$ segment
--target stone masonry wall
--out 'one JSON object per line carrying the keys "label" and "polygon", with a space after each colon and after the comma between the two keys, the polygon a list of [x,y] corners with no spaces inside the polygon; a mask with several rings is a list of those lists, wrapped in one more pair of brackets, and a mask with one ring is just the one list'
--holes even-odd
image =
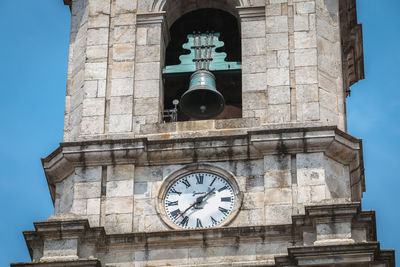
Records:
{"label": "stone masonry wall", "polygon": [[[175,19],[187,11],[207,7],[207,2],[202,1],[182,2],[178,11],[173,8],[172,2],[145,0],[73,0],[72,5],[72,16],[69,65],[66,104],[64,141],[72,141],[103,138],[132,138],[148,134],[149,125],[154,125],[152,134],[159,132],[161,127],[166,132],[174,132],[176,127],[163,125],[161,115],[163,99],[163,89],[161,71],[164,64],[164,52],[169,39],[168,28]],[[236,15],[240,23],[242,43],[242,100],[244,121],[257,119],[259,123],[250,127],[267,127],[276,124],[334,125],[345,131],[345,97],[343,91],[339,15],[339,0],[269,0],[264,2],[238,1],[220,2],[216,0],[210,7],[222,8]],[[200,122],[192,122],[184,128],[188,131],[197,129]]]}
{"label": "stone masonry wall", "polygon": [[[267,155],[262,159],[214,162],[209,164],[233,173],[243,195],[243,202],[237,217],[233,220],[230,226],[268,225],[291,224],[292,215],[304,214],[304,205],[335,202],[340,203],[350,202],[349,170],[347,166],[342,165],[320,153],[301,153],[296,155]],[[55,213],[72,213],[83,218],[88,218],[91,226],[104,226],[107,233],[119,233],[156,231],[169,229],[162,221],[156,209],[159,190],[167,176],[176,171],[185,168],[185,165],[136,166],[130,165],[115,165],[81,168],[76,168],[74,173],[56,185]]]}

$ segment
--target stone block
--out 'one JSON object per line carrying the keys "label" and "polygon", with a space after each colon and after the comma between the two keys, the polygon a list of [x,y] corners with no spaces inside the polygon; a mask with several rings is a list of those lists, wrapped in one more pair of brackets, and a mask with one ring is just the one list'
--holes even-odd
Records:
{"label": "stone block", "polygon": [[324,165],[324,157],[325,157],[323,153],[300,153],[296,155],[296,168],[299,169],[319,168],[322,168]]}
{"label": "stone block", "polygon": [[44,239],[43,250],[43,257],[42,259],[67,257],[69,258],[76,259],[78,258],[78,240],[76,239],[64,239],[58,240],[46,239],[45,241]]}
{"label": "stone block", "polygon": [[116,26],[127,25],[131,25],[135,20],[135,15],[132,11],[132,13],[128,13],[120,14],[114,18],[114,25]]}
{"label": "stone block", "polygon": [[108,198],[105,200],[106,208],[106,215],[111,214],[128,213],[132,213],[133,211],[133,197],[116,197],[112,198]]}
{"label": "stone block", "polygon": [[133,196],[133,191],[134,193],[133,186],[133,180],[122,180],[118,181],[113,181],[107,182],[106,189],[106,193],[107,197],[124,197]]}
{"label": "stone block", "polygon": [[310,30],[309,25],[309,15],[294,15],[294,31],[306,31]]}
{"label": "stone block", "polygon": [[317,102],[319,101],[318,86],[317,84],[312,84],[308,85],[296,85],[296,102],[303,102],[301,103],[310,102]]}
{"label": "stone block", "polygon": [[267,85],[270,86],[277,86],[288,85],[290,84],[289,77],[289,69],[287,68],[276,68],[272,69],[267,69]]}
{"label": "stone block", "polygon": [[83,100],[83,107],[82,116],[100,116],[104,115],[105,111],[105,99],[103,98],[88,98]]}
{"label": "stone block", "polygon": [[158,115],[159,111],[159,99],[157,98],[147,98],[143,99],[135,99],[134,102],[134,114],[137,115],[150,115],[150,114],[154,115]]}
{"label": "stone block", "polygon": [[277,59],[278,67],[283,68],[289,67],[289,51],[287,50],[278,50],[277,53]]}
{"label": "stone block", "polygon": [[308,168],[306,169],[298,169],[297,172],[297,181],[299,186],[322,185],[326,184],[325,177],[325,172],[323,168]]}
{"label": "stone block", "polygon": [[295,47],[296,49],[307,48],[312,48],[317,47],[317,40],[315,31],[309,31],[305,32],[294,32],[294,39]]}
{"label": "stone block", "polygon": [[112,115],[125,114],[132,114],[133,104],[133,97],[131,96],[124,96],[120,97],[111,97],[110,102],[110,114]]}
{"label": "stone block", "polygon": [[318,61],[317,53],[317,49],[316,48],[313,48],[309,49],[296,49],[295,52],[295,66],[299,67],[300,66],[313,66],[317,65]]}
{"label": "stone block", "polygon": [[297,199],[298,203],[307,204],[319,203],[324,200],[326,199],[326,186],[324,185],[318,185],[314,186],[299,186],[298,188],[298,192]]}
{"label": "stone block", "polygon": [[90,0],[89,3],[89,16],[95,16],[99,14],[110,14],[110,4],[109,0]]}
{"label": "stone block", "polygon": [[108,14],[98,14],[95,16],[90,16],[88,19],[88,28],[94,28],[98,27],[107,28],[109,27],[110,18]]}
{"label": "stone block", "polygon": [[117,14],[121,14],[135,11],[136,6],[137,4],[137,0],[116,0],[114,1],[115,5],[115,11]]}
{"label": "stone block", "polygon": [[298,84],[314,84],[318,83],[318,72],[317,67],[298,67],[295,72],[296,82]]}
{"label": "stone block", "polygon": [[70,212],[79,215],[86,215],[87,213],[87,200],[85,199],[74,199],[72,205]]}
{"label": "stone block", "polygon": [[106,214],[105,219],[104,226],[107,234],[130,233],[131,233],[133,228],[133,225],[132,214],[130,213],[127,214]]}
{"label": "stone block", "polygon": [[289,122],[290,120],[290,104],[280,104],[278,105],[269,105],[268,108],[268,122],[273,123],[280,123]]}
{"label": "stone block", "polygon": [[99,83],[95,80],[93,81],[86,81],[84,84],[84,97],[87,98],[93,98],[97,96],[97,83]]}
{"label": "stone block", "polygon": [[280,155],[272,155],[264,156],[264,170],[267,171],[277,171],[290,170],[291,162],[291,160],[290,155],[284,154]]}
{"label": "stone block", "polygon": [[87,45],[107,45],[109,37],[108,36],[109,28],[95,28],[91,29],[88,29],[87,36]]}
{"label": "stone block", "polygon": [[106,95],[106,80],[98,80],[98,86],[97,97],[105,97]]}
{"label": "stone block", "polygon": [[248,38],[265,37],[265,22],[262,20],[253,20],[251,21],[242,21],[241,25],[242,29],[242,38]]}
{"label": "stone block", "polygon": [[290,187],[292,182],[291,170],[282,170],[280,171],[266,171],[264,177],[264,184],[265,188],[279,188]]}
{"label": "stone block", "polygon": [[130,78],[134,77],[134,62],[132,61],[129,61],[125,62],[113,62],[112,69],[112,77],[113,79],[120,78]]}
{"label": "stone block", "polygon": [[74,199],[80,199],[99,198],[101,195],[101,182],[80,182],[74,184]]}
{"label": "stone block", "polygon": [[339,32],[338,25],[331,25],[332,21],[328,22],[323,19],[319,18],[317,18],[316,22],[317,32],[318,36],[320,36],[327,40],[331,42],[338,42],[340,37],[339,36]]}
{"label": "stone block", "polygon": [[147,43],[150,45],[159,45],[161,42],[161,38],[162,34],[161,27],[160,25],[155,25],[153,26],[148,28],[147,35]]}
{"label": "stone block", "polygon": [[[254,73],[265,72],[267,67],[267,60],[266,56],[262,55],[263,56],[251,56],[243,57],[242,68],[242,72],[243,74]],[[276,53],[275,55],[275,61],[276,59]],[[269,63],[268,66],[270,66]]]}
{"label": "stone block", "polygon": [[135,176],[135,166],[132,164],[126,164],[122,165],[114,165],[116,166],[111,165],[107,166],[107,181],[108,181],[129,180],[134,178]]}
{"label": "stone block", "polygon": [[154,198],[150,198],[136,199],[135,197],[134,206],[134,212],[135,216],[144,215],[156,215],[157,213],[156,209],[155,208],[155,200]]}
{"label": "stone block", "polygon": [[282,14],[281,4],[279,3],[275,4],[270,4],[266,6],[266,15],[269,16],[278,16]]}
{"label": "stone block", "polygon": [[136,38],[137,44],[138,46],[143,45],[147,45],[147,35],[148,29],[145,27],[138,27],[136,31]]}
{"label": "stone block", "polygon": [[304,14],[315,13],[315,1],[307,1],[303,2],[299,2],[295,4],[296,8],[296,14]]}
{"label": "stone block", "polygon": [[132,130],[132,114],[120,114],[118,115],[110,115],[109,124],[109,131],[110,133],[114,133],[131,132]]}
{"label": "stone block", "polygon": [[249,56],[264,55],[266,50],[265,51],[266,45],[266,39],[264,38],[253,38],[245,39],[247,38],[242,38],[242,55],[245,56]]}
{"label": "stone block", "polygon": [[113,47],[113,59],[117,61],[123,61],[130,60],[134,60],[135,56],[135,46],[131,44],[114,44]]}
{"label": "stone block", "polygon": [[133,94],[133,79],[131,78],[126,78],[122,79],[113,79],[111,82],[111,96],[115,97],[116,96],[132,96]]}
{"label": "stone block", "polygon": [[271,104],[285,104],[290,103],[290,87],[288,86],[280,86],[272,87],[272,86],[268,88],[268,103]]}
{"label": "stone block", "polygon": [[87,135],[102,134],[104,131],[104,116],[94,116],[90,117],[83,117],[82,119],[81,128],[81,132],[83,135]]}
{"label": "stone block", "polygon": [[160,64],[159,62],[150,62],[148,63],[136,63],[135,70],[135,80],[159,80],[160,78],[161,73]]}
{"label": "stone block", "polygon": [[267,51],[266,62],[266,66],[267,64],[268,68],[277,68],[278,66],[278,64],[277,51],[275,50],[271,51]]}
{"label": "stone block", "polygon": [[266,19],[265,24],[266,22],[266,32],[269,33],[277,33],[288,32],[288,17],[286,16],[267,16]]}
{"label": "stone block", "polygon": [[320,107],[318,102],[314,102],[302,103],[298,102],[300,103],[297,103],[297,121],[316,121],[320,120]]}
{"label": "stone block", "polygon": [[246,192],[244,195],[242,207],[240,208],[249,210],[254,209],[263,209],[264,205],[264,192]]}
{"label": "stone block", "polygon": [[165,225],[161,220],[159,216],[151,215],[146,215],[148,216],[144,216],[144,231],[159,231],[166,230],[166,226]]}
{"label": "stone block", "polygon": [[90,227],[100,227],[100,215],[96,214],[97,215],[89,215],[87,216],[89,223]]}
{"label": "stone block", "polygon": [[268,225],[291,224],[292,209],[291,205],[283,204],[281,205],[266,205],[265,208],[265,224]]}
{"label": "stone block", "polygon": [[134,190],[135,200],[140,199],[147,199],[151,197],[152,190],[151,189],[151,182],[135,182],[134,185]]}
{"label": "stone block", "polygon": [[253,73],[249,74],[243,74],[242,77],[243,91],[259,91],[266,90],[267,88],[267,78],[265,74],[266,73]]}
{"label": "stone block", "polygon": [[76,182],[100,182],[101,180],[101,176],[102,168],[100,167],[77,167],[76,169],[75,167],[75,172],[73,176],[73,181]]}
{"label": "stone block", "polygon": [[288,33],[272,33],[270,34],[266,34],[266,46],[267,50],[279,50],[288,49],[288,39],[289,41]]}
{"label": "stone block", "polygon": [[264,200],[266,205],[275,204],[291,204],[292,202],[292,192],[291,188],[267,188],[266,190],[265,188],[265,193]]}
{"label": "stone block", "polygon": [[134,26],[118,26],[114,27],[114,44],[130,43],[134,43],[135,41],[135,30]]}
{"label": "stone block", "polygon": [[146,45],[144,46],[137,46],[136,49],[136,62],[155,62],[160,61],[161,55],[160,49],[160,45]]}
{"label": "stone block", "polygon": [[248,109],[247,110],[251,109],[251,110],[267,108],[267,91],[265,90],[263,91],[258,91],[244,92],[243,95],[243,102],[242,100],[244,110]]}
{"label": "stone block", "polygon": [[134,94],[135,98],[158,98],[160,95],[160,81],[158,80],[141,80],[139,81],[135,81],[135,83]]}
{"label": "stone block", "polygon": [[106,45],[93,45],[91,46],[87,46],[86,51],[86,57],[89,59],[106,59],[108,56],[108,46]]}
{"label": "stone block", "polygon": [[107,75],[107,62],[95,62],[93,63],[86,63],[85,66],[85,79],[88,80],[102,79],[106,79]]}
{"label": "stone block", "polygon": [[99,215],[100,213],[100,198],[92,198],[87,200],[87,214],[90,215]]}
{"label": "stone block", "polygon": [[338,113],[338,99],[337,95],[329,92],[322,89],[320,89],[319,92],[319,97],[320,105],[334,112],[334,113]]}

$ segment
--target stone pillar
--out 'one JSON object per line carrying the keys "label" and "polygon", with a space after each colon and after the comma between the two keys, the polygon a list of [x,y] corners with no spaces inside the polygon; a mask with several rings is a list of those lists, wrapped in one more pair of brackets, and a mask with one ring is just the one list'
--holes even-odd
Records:
{"label": "stone pillar", "polygon": [[140,133],[140,125],[157,123],[161,121],[162,104],[162,89],[163,91],[161,69],[164,59],[165,41],[163,38],[163,33],[168,31],[162,28],[165,27],[164,18],[164,13],[147,13],[145,14],[138,14],[137,19],[136,59],[135,60],[135,78],[134,105],[133,109],[134,115],[135,133]]}
{"label": "stone pillar", "polygon": [[289,40],[288,35],[289,31],[288,24],[288,14],[287,1],[272,1],[266,5],[266,11],[267,15],[266,20],[266,42],[267,64],[268,105],[268,110],[267,117],[262,121],[265,123],[283,123],[290,122],[291,118],[290,114],[290,104],[291,100],[290,95],[289,49]]}
{"label": "stone pillar", "polygon": [[267,78],[266,71],[267,65],[266,48],[265,25],[265,7],[242,7],[238,9],[241,23],[242,60],[242,108],[243,106],[242,114],[243,118],[259,117],[264,118],[267,112]]}
{"label": "stone pillar", "polygon": [[110,29],[110,41],[109,45],[110,49],[108,87],[106,95],[107,99],[106,129],[106,133],[127,133],[132,132],[133,107],[134,69],[136,29],[135,24],[136,1],[116,0],[112,2],[112,16]]}

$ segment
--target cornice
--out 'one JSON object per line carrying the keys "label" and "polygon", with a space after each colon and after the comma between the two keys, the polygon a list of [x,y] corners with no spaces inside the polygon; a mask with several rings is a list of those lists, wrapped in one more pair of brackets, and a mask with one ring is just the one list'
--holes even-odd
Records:
{"label": "cornice", "polygon": [[144,166],[157,165],[200,163],[233,160],[241,160],[261,158],[265,155],[280,154],[291,154],[313,152],[323,152],[327,156],[343,164],[351,165],[351,169],[357,169],[363,179],[362,149],[361,141],[333,127],[318,127],[314,128],[301,128],[249,131],[245,134],[233,135],[221,135],[202,137],[166,139],[162,140],[149,140],[145,138],[72,142],[61,143],[59,148],[42,160],[42,162],[52,195],[54,184],[62,180],[71,174],[75,167],[82,167],[121,164],[132,164]]}

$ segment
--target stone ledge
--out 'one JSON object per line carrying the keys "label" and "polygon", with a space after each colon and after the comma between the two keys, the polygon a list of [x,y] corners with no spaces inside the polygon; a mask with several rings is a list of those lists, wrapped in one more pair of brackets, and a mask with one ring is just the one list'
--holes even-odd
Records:
{"label": "stone ledge", "polygon": [[214,136],[200,137],[196,136],[192,137],[157,140],[151,140],[144,138],[113,140],[103,140],[61,143],[58,149],[42,160],[42,162],[52,197],[54,202],[54,185],[72,173],[75,167],[81,167],[118,164],[135,164],[140,166],[213,162],[228,160],[236,160],[259,159],[265,155],[322,152],[327,156],[341,163],[350,165],[350,169],[354,174],[355,186],[361,184],[361,188],[364,188],[364,180],[362,150],[361,140],[355,138],[339,130],[335,127],[316,127],[312,128],[297,128],[251,131],[236,135],[216,133]]}
{"label": "stone ledge", "polygon": [[[168,251],[173,254],[175,250],[199,248],[206,253],[228,247],[235,251],[240,248],[251,246],[262,246],[274,244],[284,244],[286,255],[281,251],[271,254],[271,259],[250,260],[249,265],[255,265],[264,264],[275,259],[275,266],[309,266],[334,263],[355,264],[368,262],[383,263],[387,266],[394,266],[394,252],[390,250],[381,250],[375,236],[368,236],[365,241],[351,244],[313,246],[304,244],[305,232],[318,231],[318,227],[310,216],[326,218],[326,214],[335,214],[335,219],[348,218],[348,211],[355,211],[351,229],[364,228],[366,232],[375,231],[375,223],[370,211],[361,211],[360,203],[349,203],[312,206],[306,207],[306,215],[293,216],[293,223],[282,225],[251,226],[239,227],[226,227],[196,230],[178,230],[117,234],[107,235],[102,227],[89,228],[87,220],[61,219],[34,223],[36,231],[28,231],[24,233],[28,248],[34,262],[13,264],[12,266],[63,266],[67,261],[78,265],[67,265],[71,266],[99,266],[100,256],[107,252],[124,249],[144,254],[148,251]],[[78,251],[79,259],[75,261],[60,260],[49,265],[48,261],[44,261],[46,253],[44,245],[49,239],[54,241],[54,237],[58,240],[70,240],[76,237],[80,245],[85,243],[84,247],[91,247],[91,251]],[[227,263],[217,262],[212,266],[223,266]],[[237,261],[248,266],[244,259]],[[57,249],[62,253],[63,246]],[[32,255],[32,251],[36,251],[36,255]],[[57,255],[53,255],[53,259],[57,259]],[[88,265],[82,264],[88,261]],[[146,259],[151,262],[151,258]]]}
{"label": "stone ledge", "polygon": [[91,260],[79,259],[80,260],[66,261],[61,261],[53,262],[47,261],[49,262],[43,261],[35,262],[15,263],[11,263],[10,266],[13,267],[21,267],[25,266],[26,267],[30,266],[41,267],[63,267],[67,266],[74,267],[100,267],[102,266],[100,261],[96,259]]}

